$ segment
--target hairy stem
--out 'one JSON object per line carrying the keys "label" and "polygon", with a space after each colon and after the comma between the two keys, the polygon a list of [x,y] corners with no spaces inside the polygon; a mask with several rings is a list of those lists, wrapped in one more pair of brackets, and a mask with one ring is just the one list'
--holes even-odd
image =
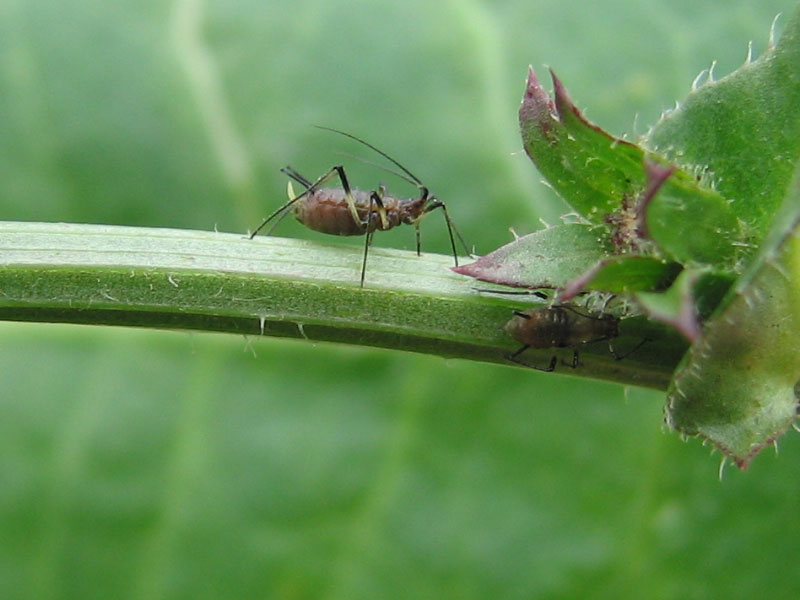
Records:
{"label": "hairy stem", "polygon": [[[445,357],[511,364],[504,357],[520,346],[501,330],[513,311],[537,299],[476,292],[474,280],[451,273],[452,257],[376,248],[370,252],[365,288],[359,288],[361,248],[272,237],[249,240],[241,235],[199,231],[44,223],[0,223],[0,320],[60,322],[217,331],[348,343],[425,353]],[[674,334],[639,317],[623,321],[622,336],[614,345],[622,350],[647,336],[651,341],[625,361],[614,361],[605,344],[594,344],[581,350],[581,366],[574,370],[559,365],[560,372],[663,389],[686,347]],[[535,364],[547,364],[553,351],[526,351],[524,359]]]}

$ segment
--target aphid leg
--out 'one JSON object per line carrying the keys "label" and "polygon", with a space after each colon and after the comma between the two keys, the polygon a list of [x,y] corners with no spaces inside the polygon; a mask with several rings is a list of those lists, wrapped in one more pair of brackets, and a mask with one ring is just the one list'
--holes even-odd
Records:
{"label": "aphid leg", "polygon": [[611,342],[609,340],[608,348],[609,346],[609,351],[613,358],[617,361],[622,360],[626,358],[635,352],[651,339],[648,338],[644,338],[635,346],[622,355],[618,354],[613,347]]}
{"label": "aphid leg", "polygon": [[[273,232],[290,213],[288,210],[282,213],[274,222],[265,235],[270,236]],[[290,199],[295,198],[296,194],[292,185],[291,181],[287,181],[287,194]],[[303,183],[307,188],[310,184],[304,183],[308,181],[297,173],[293,171],[291,177],[297,181]]]}
{"label": "aphid leg", "polygon": [[371,244],[374,231],[367,231],[365,238],[365,245],[363,258],[362,262],[362,266],[360,282],[360,287],[364,287],[366,265],[368,253],[369,248]]}
{"label": "aphid leg", "polygon": [[[510,361],[523,366],[546,372],[550,372],[554,371],[557,363],[557,358],[555,355],[552,357],[548,367],[541,367],[523,362],[519,358],[520,355],[530,348],[530,344],[524,344],[520,349],[505,357]],[[530,319],[530,315],[519,311],[514,311],[514,314],[525,319]]]}
{"label": "aphid leg", "polygon": [[[444,203],[433,196],[430,196],[431,203],[425,208],[424,215],[438,208],[442,209],[451,244],[451,248],[453,253],[455,266],[458,266],[458,261],[454,233],[464,249],[467,257],[473,257],[466,243],[458,230],[455,226],[451,219]],[[417,254],[420,255],[419,222],[414,223],[417,227]],[[427,197],[428,193],[428,189],[422,186],[422,191],[423,197]]]}
{"label": "aphid leg", "polygon": [[[350,186],[345,173],[344,169],[342,165],[337,165],[332,168],[332,170],[337,172],[341,183],[345,193],[345,197],[354,222],[359,224],[363,224],[357,210]],[[368,228],[369,219],[368,217],[367,228]]]}
{"label": "aphid leg", "polygon": [[[384,205],[383,200],[387,193],[385,184],[380,184],[377,191],[373,191],[371,194],[371,203],[373,200],[377,208],[377,209],[381,223],[380,230],[386,230],[390,228],[387,213]],[[369,213],[368,223],[371,219],[372,209]]]}
{"label": "aphid leg", "polygon": [[[338,174],[342,180],[344,185],[346,181],[343,168],[339,166],[334,167],[324,174],[309,186],[307,179],[300,175],[290,167],[286,166],[280,170],[306,187],[303,192],[291,199],[272,213],[250,234],[249,239],[253,239],[269,222],[286,211],[298,201],[312,192],[318,187],[333,177]],[[345,187],[349,192],[349,186]]]}
{"label": "aphid leg", "polygon": [[382,229],[386,228],[387,223],[386,218],[386,213],[382,198],[385,193],[385,186],[380,185],[377,192],[373,191],[370,195],[370,203],[368,212],[366,222],[362,223],[365,228],[365,243],[361,274],[360,285],[363,289],[365,278],[365,274],[368,252],[371,245],[375,229],[371,227],[372,217],[374,211],[374,207],[377,206],[378,213],[381,220]]}
{"label": "aphid leg", "polygon": [[313,187],[313,183],[289,166],[280,169],[280,171],[289,177],[302,185],[307,189]]}
{"label": "aphid leg", "polygon": [[454,246],[453,234],[454,232],[464,250],[466,256],[470,258],[474,258],[467,244],[449,215],[445,205],[441,204],[451,242],[451,246],[454,250],[454,258],[457,258]]}
{"label": "aphid leg", "polygon": [[508,355],[507,356],[508,359],[514,361],[514,362],[518,362],[517,360],[520,355],[528,349],[531,347],[525,343],[524,345],[512,354]]}
{"label": "aphid leg", "polygon": [[[287,210],[282,213],[275,221],[272,226],[268,230],[266,234],[268,236],[272,235],[272,233],[275,229],[291,212]],[[255,235],[255,232],[250,238],[251,240],[254,234]]]}
{"label": "aphid leg", "polygon": [[522,366],[545,372],[550,372],[554,371],[557,363],[557,357],[553,356],[548,366],[546,367],[541,367],[521,361],[518,357],[531,346],[527,345],[523,345],[522,347],[512,354],[506,356],[507,359]]}
{"label": "aphid leg", "polygon": [[579,352],[577,349],[573,348],[573,355],[571,363],[567,363],[562,361],[562,363],[569,367],[573,369],[578,369],[576,368],[580,365],[579,358]]}

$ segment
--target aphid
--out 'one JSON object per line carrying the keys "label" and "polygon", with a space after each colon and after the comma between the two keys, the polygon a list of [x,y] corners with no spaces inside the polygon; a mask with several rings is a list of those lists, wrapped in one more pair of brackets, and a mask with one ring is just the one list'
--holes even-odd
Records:
{"label": "aphid", "polygon": [[[619,336],[619,318],[607,313],[592,315],[585,314],[566,304],[528,309],[523,311],[514,311],[514,315],[505,326],[504,330],[524,346],[506,357],[513,362],[539,370],[550,372],[555,369],[558,358],[554,355],[547,367],[541,367],[521,362],[518,357],[529,348],[544,349],[553,347],[573,349],[573,358],[570,367],[577,368],[579,361],[579,348],[586,344],[611,340]],[[609,341],[609,351],[615,360],[622,360],[640,347],[649,340],[645,339],[624,355],[618,355]]]}
{"label": "aphid", "polygon": [[[305,188],[303,192],[293,197],[264,220],[249,237],[251,239],[270,222],[277,219],[267,236],[288,213],[290,208],[298,221],[310,229],[327,234],[347,236],[366,235],[360,283],[363,288],[368,251],[376,230],[386,231],[402,224],[414,225],[416,232],[416,251],[420,256],[420,235],[419,224],[422,217],[436,209],[441,209],[448,229],[455,265],[458,266],[454,232],[469,256],[465,242],[453,224],[444,203],[433,195],[421,181],[399,162],[369,143],[351,134],[326,127],[318,127],[352,139],[369,148],[388,160],[401,170],[403,174],[384,169],[414,185],[421,191],[418,198],[400,198],[389,195],[384,185],[379,185],[377,190],[366,191],[351,188],[342,165],[337,165],[313,182],[301,175],[289,166],[282,168],[282,172]],[[342,187],[320,187],[334,177],[338,177]]]}

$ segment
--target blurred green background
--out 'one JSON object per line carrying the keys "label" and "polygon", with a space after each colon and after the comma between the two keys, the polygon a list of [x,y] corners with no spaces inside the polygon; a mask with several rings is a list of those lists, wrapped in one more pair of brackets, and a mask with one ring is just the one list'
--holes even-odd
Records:
{"label": "blurred green background", "polygon": [[[218,335],[2,323],[0,333],[0,598],[620,598],[796,598],[795,564],[800,552],[797,469],[800,445],[792,432],[742,474],[731,468],[718,480],[719,455],[661,429],[662,394],[555,375],[387,351]],[[382,179],[400,193],[414,193],[388,176],[335,154],[364,151],[310,124],[325,124],[361,135],[402,161],[447,203],[463,234],[483,254],[509,239],[508,226],[527,233],[564,212],[522,152],[515,118],[528,64],[553,67],[590,118],[615,134],[635,137],[687,91],[695,75],[716,59],[718,78],[744,61],[749,39],[762,52],[774,14],[795,8],[789,0],[687,0],[366,2],[152,1],[65,0],[50,2],[0,1],[0,208],[3,220],[65,221],[246,231],[286,197],[280,167],[288,163],[311,178],[344,159],[355,185],[369,189]],[[438,216],[423,223],[423,250],[447,252],[447,235]],[[375,244],[413,248],[413,230],[404,228],[376,236]],[[316,237],[288,220],[278,234]]]}

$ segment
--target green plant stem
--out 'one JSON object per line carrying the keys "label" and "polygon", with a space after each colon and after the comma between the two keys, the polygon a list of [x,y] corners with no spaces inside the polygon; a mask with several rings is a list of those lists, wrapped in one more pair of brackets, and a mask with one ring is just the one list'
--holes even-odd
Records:
{"label": "green plant stem", "polygon": [[[509,364],[505,356],[520,346],[501,329],[513,311],[536,301],[532,298],[476,292],[474,280],[451,273],[452,257],[378,248],[370,250],[365,288],[359,286],[362,251],[359,247],[263,236],[250,240],[241,235],[198,231],[90,225],[0,222],[0,320],[55,322],[213,331],[348,343],[426,353],[439,356]],[[681,340],[662,328],[639,317],[623,321],[623,335],[614,345],[621,350],[645,336],[653,340],[625,361],[614,361],[603,343],[582,348],[580,368],[558,367],[564,373],[663,389],[686,347]],[[526,361],[546,365],[553,351],[527,351]]]}

